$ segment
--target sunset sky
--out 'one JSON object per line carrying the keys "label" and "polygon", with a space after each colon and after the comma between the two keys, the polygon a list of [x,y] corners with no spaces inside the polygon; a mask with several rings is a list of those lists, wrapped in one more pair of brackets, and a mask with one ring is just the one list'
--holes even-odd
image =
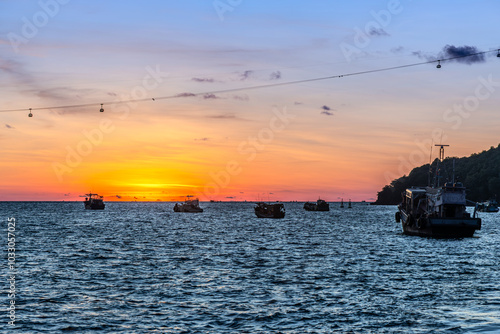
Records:
{"label": "sunset sky", "polygon": [[[178,200],[189,194],[204,200],[316,200],[319,196],[329,201],[345,199],[372,201],[383,186],[415,167],[429,162],[431,145],[441,142],[448,145],[446,156],[467,156],[500,144],[500,77],[498,1],[265,1],[261,0],[135,1],[105,1],[45,0],[37,1],[0,1],[0,200],[81,200],[80,196],[90,191],[104,195],[106,200]],[[350,74],[449,58],[465,52],[488,52],[475,57],[442,62],[439,70],[434,63],[350,76]],[[291,82],[339,75],[345,77],[280,85]],[[439,155],[434,147],[432,157]]]}

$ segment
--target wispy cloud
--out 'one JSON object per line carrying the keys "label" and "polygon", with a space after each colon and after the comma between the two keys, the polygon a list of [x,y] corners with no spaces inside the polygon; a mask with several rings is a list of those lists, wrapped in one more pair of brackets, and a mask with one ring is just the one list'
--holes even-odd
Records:
{"label": "wispy cloud", "polygon": [[247,70],[240,74],[240,80],[243,81],[249,79],[250,77],[253,73],[253,71],[251,70]]}
{"label": "wispy cloud", "polygon": [[191,97],[196,96],[196,94],[188,92],[183,92],[185,93],[180,93],[174,96],[179,97]]}
{"label": "wispy cloud", "polygon": [[202,137],[204,138],[199,138],[193,139],[196,141],[208,141],[211,139],[207,137]]}
{"label": "wispy cloud", "polygon": [[209,93],[207,94],[206,94],[202,97],[205,99],[218,99],[221,98],[215,95],[216,94]]}
{"label": "wispy cloud", "polygon": [[193,78],[190,80],[197,82],[202,82],[211,83],[215,82],[215,79],[211,78],[195,78],[197,77]]}
{"label": "wispy cloud", "polygon": [[9,129],[16,129],[14,127],[8,124],[5,124],[5,127]]}
{"label": "wispy cloud", "polygon": [[372,36],[391,36],[382,28],[378,28],[372,27],[368,32],[369,35]]}
{"label": "wispy cloud", "polygon": [[333,116],[334,115],[330,110],[332,109],[328,106],[325,105],[320,108],[324,111],[322,111],[321,114],[329,116]]}
{"label": "wispy cloud", "polygon": [[279,71],[275,71],[270,74],[270,80],[276,80],[281,79],[281,72]]}

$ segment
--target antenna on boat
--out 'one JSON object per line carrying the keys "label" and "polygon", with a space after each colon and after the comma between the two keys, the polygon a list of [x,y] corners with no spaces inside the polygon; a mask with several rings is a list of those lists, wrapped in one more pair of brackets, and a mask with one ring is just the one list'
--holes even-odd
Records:
{"label": "antenna on boat", "polygon": [[[440,148],[439,158],[439,162],[443,162],[444,158],[444,147],[450,146],[451,145],[441,144],[436,144],[433,146],[439,146]],[[439,187],[440,175],[440,167],[438,164],[437,171],[437,187]]]}
{"label": "antenna on boat", "polygon": [[449,146],[451,145],[439,144],[435,144],[435,146],[439,146],[440,148],[440,161],[442,162],[444,159],[444,148],[445,146]]}

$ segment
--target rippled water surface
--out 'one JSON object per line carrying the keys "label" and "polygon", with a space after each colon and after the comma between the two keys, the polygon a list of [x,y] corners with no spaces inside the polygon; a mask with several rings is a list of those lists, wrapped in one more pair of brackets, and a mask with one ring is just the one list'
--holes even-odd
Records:
{"label": "rippled water surface", "polygon": [[16,218],[16,327],[8,327],[8,271],[5,251],[2,262],[1,331],[17,333],[146,333],[422,333],[500,333],[500,214],[482,213],[483,227],[473,238],[454,240],[438,240],[401,235],[401,226],[394,222],[395,206],[371,206],[356,202],[352,209],[340,209],[337,203],[331,204],[332,211],[323,213],[307,212],[302,209],[303,203],[286,203],[286,219],[259,219],[254,216],[252,203],[201,203],[206,212],[199,214],[173,213],[173,203],[107,203],[105,211],[86,211],[81,203],[18,203],[0,203],[3,249],[7,249],[7,218]]}

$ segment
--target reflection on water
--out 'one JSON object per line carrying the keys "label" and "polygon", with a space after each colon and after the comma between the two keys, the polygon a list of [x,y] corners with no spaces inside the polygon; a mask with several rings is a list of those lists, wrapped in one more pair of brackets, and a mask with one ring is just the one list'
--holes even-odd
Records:
{"label": "reflection on water", "polygon": [[[303,203],[286,203],[286,217],[280,220],[255,218],[252,203],[200,203],[206,212],[199,214],[173,213],[173,203],[109,203],[104,211],[84,211],[82,203],[0,203],[1,217],[16,217],[17,225],[18,305],[18,332],[147,332],[192,333],[276,332],[297,333],[311,332],[416,333],[492,333],[500,331],[499,214],[482,214],[483,228],[472,238],[457,240],[436,240],[402,235],[400,226],[393,220],[396,207],[354,204],[352,209],[340,209],[338,203],[331,203],[331,212],[308,212],[302,209]],[[3,306],[7,305],[6,293],[0,297]],[[2,243],[6,245],[6,233],[2,233]]]}

